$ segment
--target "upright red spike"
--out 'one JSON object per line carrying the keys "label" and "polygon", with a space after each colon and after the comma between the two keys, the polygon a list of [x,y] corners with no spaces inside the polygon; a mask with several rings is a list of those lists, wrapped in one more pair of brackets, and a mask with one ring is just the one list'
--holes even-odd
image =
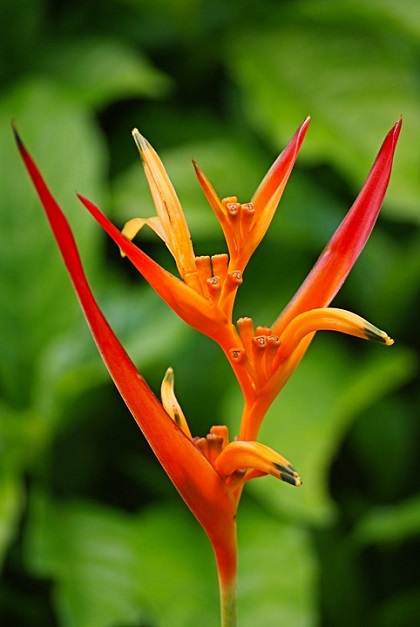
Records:
{"label": "upright red spike", "polygon": [[273,326],[273,330],[280,334],[287,325],[294,317],[307,310],[327,306],[337,293],[363,249],[369,237],[377,219],[389,182],[394,155],[402,123],[401,118],[388,133],[362,189],[353,205],[324,250],[310,273],[298,291]]}

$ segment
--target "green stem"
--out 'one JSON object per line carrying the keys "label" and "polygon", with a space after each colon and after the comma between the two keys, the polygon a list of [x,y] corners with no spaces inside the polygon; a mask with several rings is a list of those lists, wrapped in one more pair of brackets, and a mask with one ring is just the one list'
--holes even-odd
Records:
{"label": "green stem", "polygon": [[236,627],[237,623],[237,547],[236,524],[233,519],[224,527],[223,542],[213,542],[213,547],[215,555],[219,582],[221,620],[221,627]]}
{"label": "green stem", "polygon": [[220,591],[221,613],[221,627],[236,627],[237,623],[237,586],[236,575],[234,580],[223,586],[221,581],[220,584]]}

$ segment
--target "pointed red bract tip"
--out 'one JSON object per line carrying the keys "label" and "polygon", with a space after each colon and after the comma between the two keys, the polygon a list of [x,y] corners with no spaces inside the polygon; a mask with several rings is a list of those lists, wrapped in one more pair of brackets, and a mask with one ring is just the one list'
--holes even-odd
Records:
{"label": "pointed red bract tip", "polygon": [[271,166],[254,195],[252,201],[254,206],[257,211],[263,211],[269,204],[271,199],[277,188],[281,185],[285,185],[296,160],[297,156],[306,134],[311,120],[309,115],[299,127],[290,141]]}
{"label": "pointed red bract tip", "polygon": [[394,155],[402,125],[401,117],[388,133],[380,149],[364,185],[353,205],[327,245],[310,273],[292,300],[277,320],[273,328],[279,334],[295,316],[310,309],[327,306],[337,293],[363,249],[370,235],[378,217],[390,178]]}
{"label": "pointed red bract tip", "polygon": [[13,121],[12,119],[11,124],[15,139],[16,142],[20,152],[26,152],[26,150],[24,146],[17,130],[16,125],[14,119]]}

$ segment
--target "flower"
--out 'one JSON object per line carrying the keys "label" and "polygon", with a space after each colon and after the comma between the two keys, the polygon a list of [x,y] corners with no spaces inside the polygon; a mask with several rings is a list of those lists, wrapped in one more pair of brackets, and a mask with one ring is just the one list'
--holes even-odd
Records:
{"label": "flower", "polygon": [[[359,196],[294,298],[270,327],[255,326],[251,318],[241,318],[234,324],[232,320],[233,304],[245,267],[269,226],[298,154],[309,124],[307,118],[266,175],[251,201],[242,204],[233,196],[220,200],[207,178],[194,163],[198,180],[223,229],[228,252],[205,257],[195,256],[188,227],[176,193],[157,154],[136,129],[133,133],[141,154],[157,212],[153,218],[129,220],[121,233],[89,199],[79,196],[82,202],[161,297],[189,324],[216,341],[226,354],[243,392],[244,404],[239,437],[229,443],[227,426],[213,426],[206,437],[193,438],[182,410],[175,396],[173,371],[169,367],[162,382],[160,403],[136,368],[104,317],[87,282],[74,238],[64,214],[51,194],[34,162],[15,131],[19,151],[40,198],[95,342],[118,390],[163,467],[186,503],[202,526],[212,543],[218,568],[223,625],[234,625],[237,553],[235,516],[243,485],[248,480],[268,474],[298,487],[302,483],[299,475],[287,459],[256,440],[261,422],[272,401],[291,375],[318,330],[334,330],[389,345],[393,342],[387,334],[355,314],[328,306],[342,284],[365,244],[375,223],[388,184],[401,121],[388,133]],[[156,263],[131,241],[144,225],[151,227],[163,240],[174,257],[180,277],[174,276]]]}

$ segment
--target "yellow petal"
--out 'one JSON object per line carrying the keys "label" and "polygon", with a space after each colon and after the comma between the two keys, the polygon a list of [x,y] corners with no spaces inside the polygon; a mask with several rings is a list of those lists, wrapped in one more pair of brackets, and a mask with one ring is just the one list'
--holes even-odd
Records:
{"label": "yellow petal", "polygon": [[165,410],[183,432],[191,439],[193,439],[185,417],[174,392],[174,374],[172,368],[168,368],[163,379],[161,387],[161,392],[162,404]]}
{"label": "yellow petal", "polygon": [[[145,225],[149,226],[165,243],[168,247],[170,249],[169,241],[168,241],[166,233],[162,225],[160,218],[156,216],[149,218],[134,218],[126,222],[121,232],[131,242]],[[126,256],[124,252],[120,248],[122,258]],[[170,252],[174,255],[173,251]]]}
{"label": "yellow petal", "polygon": [[238,471],[243,471],[246,469],[251,469],[259,474],[270,474],[286,482],[299,487],[302,483],[299,475],[287,459],[277,453],[272,449],[258,442],[244,441],[237,440],[232,442],[226,446],[217,458],[215,462],[215,468],[221,475],[227,477]]}
{"label": "yellow petal", "polygon": [[142,157],[145,171],[158,215],[165,233],[168,246],[174,257],[179,271],[182,277],[195,271],[194,253],[188,228],[181,205],[171,182],[159,157],[152,147],[136,128],[132,132],[134,139]]}
{"label": "yellow petal", "polygon": [[393,345],[393,340],[384,332],[356,314],[337,308],[320,308],[304,312],[293,319],[286,328],[280,337],[280,347],[273,363],[274,369],[294,352],[303,338],[312,333],[321,330],[327,330],[336,331],[355,336],[364,339],[377,341],[388,346]]}

